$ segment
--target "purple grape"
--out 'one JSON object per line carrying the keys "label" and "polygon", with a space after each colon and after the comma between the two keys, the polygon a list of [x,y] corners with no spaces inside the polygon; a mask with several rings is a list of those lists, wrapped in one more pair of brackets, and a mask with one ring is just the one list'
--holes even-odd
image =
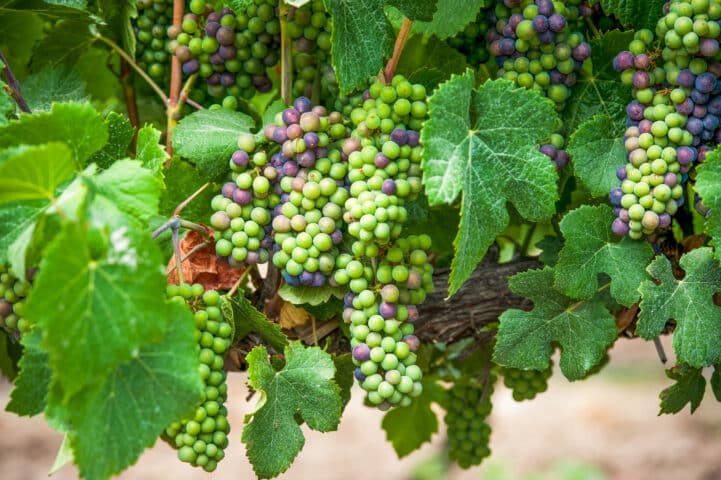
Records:
{"label": "purple grape", "polygon": [[325,276],[321,273],[319,272],[315,272],[313,276],[312,286],[318,288],[323,287],[321,286],[325,285],[326,280]]}
{"label": "purple grape", "polygon": [[[695,149],[685,146],[681,146],[677,148],[676,157],[679,164],[683,166],[693,163],[696,159],[697,154]],[[689,123],[691,123],[691,120],[699,120],[697,119],[689,119]]]}
{"label": "purple grape", "polygon": [[707,103],[707,113],[718,116],[721,115],[721,96],[715,96]]}
{"label": "purple grape", "polygon": [[233,86],[235,83],[235,76],[233,73],[229,72],[223,72],[221,75],[220,82],[223,86],[228,87]]}
{"label": "purple grape", "polygon": [[315,153],[311,150],[307,150],[297,155],[297,160],[299,165],[306,168],[312,168],[315,164],[316,158]]}
{"label": "purple grape", "polygon": [[702,38],[699,42],[699,50],[702,56],[709,58],[715,57],[719,51],[719,44],[718,40],[711,38]]}
{"label": "purple grape", "polygon": [[356,367],[354,371],[354,375],[357,380],[361,382],[362,382],[366,379],[366,375],[363,374],[360,368],[361,367]]}
{"label": "purple grape", "polygon": [[650,120],[645,119],[640,121],[638,125],[639,131],[641,133],[651,133],[652,123]]}
{"label": "purple grape", "polygon": [[282,116],[283,122],[287,125],[297,124],[300,119],[300,112],[294,108],[288,108],[283,111]]}
{"label": "purple grape", "polygon": [[704,128],[703,123],[700,118],[692,117],[687,121],[686,127],[686,131],[687,130],[693,135],[698,135],[702,132]]}
{"label": "purple grape", "polygon": [[218,53],[220,57],[227,61],[227,60],[231,60],[235,58],[236,56],[236,50],[234,46],[222,46],[218,49]]}
{"label": "purple grape", "polygon": [[705,72],[696,77],[694,85],[697,90],[702,93],[707,94],[715,89],[717,80],[715,76],[711,73]]}
{"label": "purple grape", "polygon": [[391,303],[382,302],[379,307],[379,312],[381,316],[385,319],[391,319],[396,317],[397,311],[397,307],[395,304]]}
{"label": "purple grape", "polygon": [[[304,144],[305,142],[307,148],[314,149],[318,146],[319,140],[319,139],[318,135],[314,132],[308,132],[303,136]],[[318,153],[320,152],[315,152]]]}
{"label": "purple grape", "polygon": [[374,165],[378,168],[384,168],[390,164],[390,159],[381,152],[380,152],[375,156],[374,161]]}
{"label": "purple grape", "polygon": [[219,22],[210,21],[206,24],[205,28],[206,36],[215,37],[217,33],[221,26]]}
{"label": "purple grape", "polygon": [[236,184],[232,182],[228,182],[224,183],[221,189],[221,193],[225,198],[232,199],[234,193],[238,188]]}
{"label": "purple grape", "polygon": [[238,188],[233,192],[233,201],[238,204],[242,206],[249,205],[252,201],[252,196],[250,191]]}
{"label": "purple grape", "polygon": [[555,13],[549,16],[549,27],[550,31],[558,33],[563,31],[566,26],[566,21],[565,17],[559,14]]}
{"label": "purple grape", "polygon": [[633,79],[633,84],[634,88],[639,89],[644,89],[649,87],[650,83],[650,78],[648,73],[644,71],[639,70],[639,71],[634,72]]}
{"label": "purple grape", "polygon": [[671,224],[671,216],[667,213],[663,213],[659,215],[659,223],[658,227],[662,229],[664,228],[668,228]]}
{"label": "purple grape", "polygon": [[402,341],[407,344],[410,348],[411,351],[413,352],[417,351],[420,346],[420,340],[414,335],[407,335],[403,337]]}
{"label": "purple grape", "polygon": [[299,138],[304,134],[303,130],[300,126],[299,124],[290,124],[287,128],[286,132],[289,139],[295,139]]}
{"label": "purple grape", "polygon": [[313,281],[313,273],[306,271],[304,271],[300,276],[300,284],[308,286],[308,285],[312,285]]}
{"label": "purple grape", "polygon": [[564,82],[565,80],[565,75],[564,75],[557,70],[555,69],[550,72],[550,77],[552,85],[553,84],[560,84]]}
{"label": "purple grape", "polygon": [[543,15],[537,15],[533,20],[533,27],[537,32],[541,33],[546,32],[549,28],[549,22],[547,17]]}
{"label": "purple grape", "polygon": [[408,307],[407,305],[408,315],[407,322],[412,323],[413,323],[417,321],[419,316],[418,312],[417,307],[413,305],[409,305]]}
{"label": "purple grape", "polygon": [[708,114],[703,119],[703,124],[705,129],[712,132],[716,130],[719,126],[719,119],[718,117],[714,115]]}
{"label": "purple grape", "polygon": [[553,145],[549,144],[544,144],[539,148],[540,152],[554,160],[557,154],[557,150]]}
{"label": "purple grape", "polygon": [[199,69],[199,64],[198,60],[194,59],[192,59],[187,62],[185,62],[182,66],[182,70],[185,75],[191,75],[197,73]]}
{"label": "purple grape", "polygon": [[412,130],[408,130],[407,133],[408,140],[407,141],[408,145],[412,147],[416,147],[416,146],[420,145],[420,136],[418,132]]}
{"label": "purple grape", "polygon": [[546,45],[552,44],[554,41],[554,34],[550,29],[544,32],[540,33],[539,32],[538,38],[540,43]]}
{"label": "purple grape", "polygon": [[688,70],[684,69],[679,72],[677,76],[677,81],[680,86],[685,88],[689,88],[693,87],[696,79],[695,75]]}
{"label": "purple grape", "polygon": [[335,230],[331,235],[332,244],[337,245],[341,243],[343,238],[342,233],[340,230]]}
{"label": "purple grape", "polygon": [[614,188],[609,194],[609,199],[612,205],[616,206],[620,206],[621,204],[621,198],[622,198],[624,194],[621,188]]}
{"label": "purple grape", "polygon": [[225,59],[217,52],[212,54],[209,58],[209,60],[212,65],[219,66],[224,64],[225,63]]}
{"label": "purple grape", "polygon": [[299,167],[297,163],[294,161],[287,161],[283,166],[283,171],[284,175],[293,177],[297,175],[299,171]]}
{"label": "purple grape", "polygon": [[627,105],[626,110],[627,116],[631,119],[635,121],[640,121],[644,119],[645,106],[636,100],[635,100]]}
{"label": "purple grape", "polygon": [[630,221],[630,217],[629,213],[627,209],[621,208],[618,213],[618,218],[622,220],[623,222],[627,223]]}
{"label": "purple grape", "polygon": [[633,67],[635,62],[635,58],[633,54],[629,51],[622,51],[614,58],[613,65],[615,70],[620,73],[625,70],[629,69]]}
{"label": "purple grape", "polygon": [[221,13],[219,12],[213,12],[208,15],[208,22],[214,22],[219,24],[219,23],[221,19]]}
{"label": "purple grape", "polygon": [[236,150],[232,155],[231,159],[236,166],[243,167],[247,166],[249,162],[249,156],[245,151],[241,150]]}
{"label": "purple grape", "polygon": [[396,191],[396,185],[394,180],[390,179],[386,179],[383,183],[381,189],[384,194],[389,195],[394,195]]}
{"label": "purple grape", "polygon": [[514,13],[509,19],[507,25],[508,26],[509,26],[514,30],[515,30],[519,23],[525,19],[521,13]]}
{"label": "purple grape", "polygon": [[230,28],[225,26],[221,26],[217,31],[215,37],[219,44],[227,46],[234,44],[235,40],[235,31]]}
{"label": "purple grape", "polygon": [[559,150],[557,155],[554,161],[559,169],[561,169],[565,167],[568,163],[570,158],[568,153],[567,152],[563,150]]}
{"label": "purple grape", "polygon": [[676,174],[669,172],[664,175],[664,184],[672,188],[678,184],[678,178]]}
{"label": "purple grape", "polygon": [[538,9],[539,14],[547,17],[551,16],[554,12],[554,6],[552,0],[536,0],[536,5]]}
{"label": "purple grape", "polygon": [[695,105],[694,110],[693,108],[692,116],[698,118],[702,118],[706,116],[707,114],[707,109],[706,105]]}
{"label": "purple grape", "polygon": [[575,73],[572,73],[568,74],[563,82],[563,84],[570,88],[574,86],[575,85],[577,81],[577,77]]}
{"label": "purple grape", "polygon": [[391,132],[390,139],[397,144],[401,146],[405,145],[408,141],[408,134],[406,130],[400,128],[396,128]]}
{"label": "purple grape", "polygon": [[618,218],[613,221],[612,226],[612,232],[618,236],[624,236],[628,234],[630,229],[628,224],[622,221],[622,220]]}
{"label": "purple grape", "polygon": [[577,47],[572,50],[572,56],[576,61],[583,62],[591,56],[591,46],[585,42],[581,42]]}
{"label": "purple grape", "polygon": [[499,49],[500,55],[508,56],[512,55],[515,51],[515,44],[514,40],[507,38],[504,39],[499,42]]}
{"label": "purple grape", "polygon": [[502,33],[505,38],[507,38],[516,39],[517,37],[515,29],[509,24],[503,28]]}
{"label": "purple grape", "polygon": [[279,126],[273,130],[272,139],[276,144],[282,144],[288,140],[287,127],[283,126]]}
{"label": "purple grape", "polygon": [[627,174],[625,166],[618,166],[616,170],[616,175],[619,180],[624,180],[627,178]]}
{"label": "purple grape", "polygon": [[296,111],[297,111],[301,114],[312,111],[312,104],[311,100],[306,97],[302,96],[296,99],[294,103],[294,107]]}

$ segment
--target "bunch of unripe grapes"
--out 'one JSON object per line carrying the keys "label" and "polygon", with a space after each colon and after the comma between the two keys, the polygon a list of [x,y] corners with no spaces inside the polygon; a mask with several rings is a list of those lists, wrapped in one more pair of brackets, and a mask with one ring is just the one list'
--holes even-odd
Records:
{"label": "bunch of unripe grapes", "polygon": [[135,0],[138,11],[138,16],[133,25],[137,41],[136,48],[136,57],[139,66],[155,80],[167,85],[169,78],[169,41],[166,30],[172,25],[172,14],[173,4],[172,0]]}
{"label": "bunch of unripe grapes", "polygon": [[277,115],[275,122],[264,129],[265,136],[271,146],[279,146],[278,151],[272,155],[270,165],[275,169],[278,181],[275,185],[276,192],[280,195],[280,202],[273,210],[272,228],[274,237],[272,262],[280,269],[288,285],[310,285],[321,288],[333,274],[343,236],[342,231],[342,206],[348,198],[348,191],[345,184],[347,166],[341,157],[339,141],[347,137],[347,128],[343,125],[342,116],[336,112],[327,113],[325,107],[313,105],[307,97],[298,97],[292,106]]}
{"label": "bunch of unripe grapes", "polygon": [[489,442],[491,428],[486,420],[491,412],[492,406],[491,398],[495,381],[495,376],[492,372],[487,382],[475,383],[471,381],[457,382],[450,388],[446,414],[444,420],[447,426],[448,446],[448,455],[450,460],[454,461],[462,468],[466,469],[479,464],[490,455]]}
{"label": "bunch of unripe grapes", "polygon": [[413,335],[415,322],[418,317],[417,305],[425,300],[427,292],[432,289],[432,268],[427,262],[427,254],[424,248],[430,248],[430,237],[423,235],[399,240],[376,265],[375,272],[372,266],[345,254],[339,257],[339,264],[344,267],[336,273],[336,279],[341,272],[348,281],[338,283],[349,284],[351,291],[345,296],[344,321],[350,324],[352,355],[353,362],[356,367],[355,376],[363,389],[367,391],[367,402],[384,410],[395,405],[408,406],[422,391],[422,372],[416,364],[416,352],[419,346],[419,339]]}
{"label": "bunch of unripe grapes", "polygon": [[167,286],[167,296],[174,302],[187,303],[194,313],[195,325],[195,335],[198,345],[199,371],[205,387],[198,405],[193,416],[171,424],[164,432],[164,438],[178,450],[178,459],[209,472],[215,471],[218,462],[225,457],[224,449],[228,446],[228,435],[230,428],[227,418],[228,413],[224,404],[227,398],[226,373],[223,368],[225,354],[229,349],[232,339],[232,326],[223,318],[220,308],[220,294],[214,290],[205,290],[201,284],[183,284]]}
{"label": "bunch of unripe grapes", "polygon": [[475,20],[467,25],[464,30],[451,37],[446,40],[447,44],[461,53],[466,56],[468,63],[475,66],[485,63],[491,58],[487,48],[486,37],[489,27],[488,16],[492,7],[481,7]]}
{"label": "bunch of unripe grapes", "polygon": [[0,327],[16,338],[21,334],[29,332],[30,326],[25,318],[23,318],[25,303],[25,299],[28,295],[31,288],[31,284],[30,280],[24,280],[17,277],[8,265],[0,264]]}
{"label": "bunch of unripe grapes", "polygon": [[337,95],[337,83],[330,67],[331,30],[331,18],[325,9],[322,0],[315,0],[299,8],[289,7],[287,29],[292,45],[293,84],[292,89],[293,96],[305,96],[310,98],[328,100]]}
{"label": "bunch of unripe grapes", "polygon": [[548,387],[548,380],[552,374],[552,365],[544,370],[524,370],[504,367],[501,371],[504,379],[504,385],[508,388],[512,390],[513,399],[519,402],[535,398],[538,394],[546,391]]}
{"label": "bunch of unripe grapes", "polygon": [[611,228],[618,235],[628,235],[635,240],[670,226],[672,217],[684,201],[683,186],[694,163],[703,161],[707,152],[718,144],[721,134],[719,127],[721,111],[721,69],[718,37],[721,33],[721,3],[717,0],[676,0],[667,5],[666,14],[657,22],[656,35],[661,40],[657,41],[650,30],[639,30],[627,50],[620,52],[614,60],[614,66],[621,74],[622,81],[633,88],[634,101],[627,106],[628,126],[625,138],[629,164],[618,169],[617,176],[621,183],[620,187],[612,190],[609,195],[617,216]]}
{"label": "bunch of unripe grapes", "polygon": [[278,62],[280,24],[276,14],[277,0],[255,0],[242,12],[235,13],[229,7],[215,12],[202,0],[191,0],[190,12],[185,15],[180,30],[172,26],[168,31],[171,42],[171,50],[180,60],[184,75],[199,74],[206,84],[208,95],[218,101],[222,101],[223,108],[236,109],[238,99],[251,97],[257,92],[268,92],[272,87],[272,83],[266,72],[267,67],[275,66]]}

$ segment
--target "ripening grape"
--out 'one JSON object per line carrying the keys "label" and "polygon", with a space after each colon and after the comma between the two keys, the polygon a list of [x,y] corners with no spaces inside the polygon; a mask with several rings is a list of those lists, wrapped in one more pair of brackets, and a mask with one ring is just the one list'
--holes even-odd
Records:
{"label": "ripening grape", "polygon": [[495,374],[491,373],[487,382],[479,384],[468,382],[455,382],[449,391],[449,397],[446,414],[444,420],[447,426],[448,444],[448,455],[450,460],[454,461],[462,468],[466,469],[479,464],[490,455],[489,442],[491,427],[486,421],[492,409],[491,399],[495,380]]}
{"label": "ripening grape", "polygon": [[546,392],[548,385],[548,380],[552,374],[552,364],[546,369],[541,371],[537,370],[523,370],[505,367],[500,370],[504,378],[504,384],[507,388],[511,389],[513,398],[518,402],[535,398],[538,393]]}
{"label": "ripening grape", "polygon": [[0,264],[0,327],[17,338],[21,334],[27,333],[30,329],[29,323],[23,316],[25,304],[25,299],[28,295],[32,286],[30,279],[26,280],[22,280],[17,277],[7,265]]}
{"label": "ripening grape", "polygon": [[195,334],[198,344],[199,371],[205,387],[202,398],[193,415],[180,421],[175,422],[165,429],[164,438],[178,450],[178,459],[209,472],[215,471],[218,462],[224,458],[230,429],[227,410],[224,404],[227,398],[226,373],[223,368],[225,354],[228,350],[232,341],[232,327],[223,317],[220,307],[220,294],[214,290],[205,290],[201,284],[189,285],[168,285],[167,294],[172,301],[188,304],[194,313],[196,330]]}
{"label": "ripening grape", "polygon": [[169,70],[170,64],[169,41],[167,30],[172,24],[172,14],[173,4],[172,0],[136,0],[138,15],[133,26],[137,40],[136,51],[136,57],[139,66],[155,80],[166,86],[169,81]]}

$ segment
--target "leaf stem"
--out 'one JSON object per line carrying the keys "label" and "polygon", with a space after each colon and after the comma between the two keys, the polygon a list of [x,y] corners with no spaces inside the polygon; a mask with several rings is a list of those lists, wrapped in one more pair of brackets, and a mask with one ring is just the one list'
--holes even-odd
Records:
{"label": "leaf stem", "polygon": [[[121,58],[120,65],[120,80],[123,90],[127,113],[131,124],[136,132],[140,127],[140,123],[136,95],[132,83],[132,68],[128,62]],[[133,142],[135,143],[136,138],[136,134],[134,134]]]}
{"label": "leaf stem", "polygon": [[[182,73],[180,61],[176,55],[171,55],[171,62],[170,87],[170,95],[167,104],[166,150],[169,156],[168,163],[173,154],[172,143],[172,132],[177,123],[177,108],[181,92],[182,80]],[[181,26],[184,13],[185,4],[185,0],[174,0],[173,5],[173,26],[177,27]]]}
{"label": "leaf stem", "polygon": [[246,267],[241,275],[235,283],[227,293],[226,295],[229,299],[236,293],[239,288],[248,277],[251,273],[256,267],[255,265],[251,265]]}
{"label": "leaf stem", "polygon": [[[191,249],[187,254],[181,258],[181,263],[183,263],[196,253],[201,250],[207,247],[210,244],[206,242],[202,242]],[[178,267],[175,264],[173,267],[167,270],[167,275],[171,274]]]}
{"label": "leaf stem", "polygon": [[181,202],[175,210],[174,213],[174,217],[178,217],[184,208],[202,193],[206,189],[210,186],[210,182],[207,182],[197,190],[190,196]]}
{"label": "leaf stem", "polygon": [[26,101],[22,95],[20,86],[10,67],[4,54],[0,50],[0,60],[4,64],[4,68],[3,72],[7,85],[8,92],[17,104],[21,111],[30,114],[32,113]]}
{"label": "leaf stem", "polygon": [[666,364],[668,360],[668,359],[663,346],[661,342],[659,337],[655,337],[653,341],[658,355],[660,360],[662,364]]}
{"label": "leaf stem", "polygon": [[131,57],[118,45],[114,41],[97,33],[94,37],[112,48],[111,49],[120,55],[148,84],[157,94],[166,106],[168,102],[168,97],[152,78],[144,71],[139,67],[132,57]]}
{"label": "leaf stem", "polygon": [[290,39],[287,28],[289,8],[285,2],[281,2],[280,7],[280,11],[281,49],[281,98],[286,105],[290,104],[291,87],[292,79],[292,63]]}
{"label": "leaf stem", "polygon": [[524,238],[523,245],[522,243],[520,254],[526,256],[529,249],[530,245],[535,232],[537,225],[536,223],[532,223],[529,229]]}
{"label": "leaf stem", "polygon": [[[588,299],[584,299],[577,302],[570,306],[566,309],[566,312],[572,312],[574,311],[585,303],[586,303]],[[608,282],[597,289],[596,293],[599,293],[611,287],[611,282]]]}
{"label": "leaf stem", "polygon": [[385,80],[387,84],[391,83],[393,77],[407,38],[410,32],[413,21],[406,17],[403,22],[396,39],[392,56],[388,62],[384,71]]}
{"label": "leaf stem", "polygon": [[182,261],[180,249],[179,229],[179,225],[176,224],[172,229],[172,235],[173,247],[175,259],[176,266],[178,266],[177,270],[178,284],[181,285],[185,283],[182,268]]}

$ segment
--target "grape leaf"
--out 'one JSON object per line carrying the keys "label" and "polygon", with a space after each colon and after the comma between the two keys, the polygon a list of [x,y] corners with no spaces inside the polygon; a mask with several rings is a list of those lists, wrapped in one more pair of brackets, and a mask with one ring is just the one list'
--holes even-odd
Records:
{"label": "grape leaf", "polygon": [[[15,112],[16,108],[16,104],[14,100],[10,95],[6,89],[7,85],[4,81],[0,80],[0,127],[7,125],[9,121],[8,117]],[[5,67],[0,61],[0,72],[1,74]]]}
{"label": "grape leaf", "polygon": [[0,13],[0,23],[3,27],[0,31],[0,49],[4,54],[17,79],[27,77],[33,46],[44,34],[43,28],[44,22],[41,16],[29,11],[21,10],[10,11],[6,10]]}
{"label": "grape leaf", "polygon": [[665,256],[660,256],[646,269],[655,281],[648,280],[642,283],[639,289],[642,297],[636,333],[646,339],[653,339],[662,333],[668,320],[672,319],[676,321],[672,344],[679,361],[686,362],[692,367],[702,367],[718,363],[721,359],[721,308],[714,304],[714,294],[721,291],[721,269],[713,256],[711,248],[706,247],[693,250],[683,255],[679,263],[685,274],[683,280],[676,280],[670,261]]}
{"label": "grape leaf", "polygon": [[431,22],[418,21],[414,23],[412,31],[433,34],[442,39],[449,37],[460,31],[469,23],[475,21],[480,8],[488,3],[487,0],[443,0],[438,2],[437,9]]}
{"label": "grape leaf", "polygon": [[546,236],[536,243],[536,247],[542,250],[542,253],[537,258],[547,266],[555,266],[558,261],[558,254],[563,246],[563,242],[559,237],[551,236]]}
{"label": "grape leaf", "polygon": [[32,70],[37,71],[45,67],[53,68],[60,65],[73,66],[77,61],[83,52],[89,48],[94,39],[91,35],[90,28],[94,23],[90,18],[78,18],[66,19],[54,25],[46,35],[34,45],[31,64]]}
{"label": "grape leaf", "polygon": [[61,5],[66,6],[71,8],[80,9],[87,9],[87,0],[43,0],[46,4]]}
{"label": "grape leaf", "polygon": [[626,164],[626,150],[624,146],[624,135],[625,129],[621,127],[605,114],[599,114],[580,125],[576,131],[570,137],[567,150],[571,157],[575,175],[595,197],[606,197],[611,190],[620,184],[616,174],[616,168]]}
{"label": "grape leaf", "polygon": [[336,369],[336,373],[334,379],[335,383],[339,386],[339,393],[342,404],[342,409],[344,410],[351,397],[351,391],[354,381],[354,374],[355,366],[353,365],[352,356],[349,352],[341,355],[334,355],[334,362]]}
{"label": "grape leaf", "polygon": [[137,17],[137,8],[135,0],[100,0],[98,4],[101,16],[105,19],[105,25],[101,26],[101,31],[105,36],[114,40],[133,58],[136,56],[136,37],[131,22],[131,18]]}
{"label": "grape leaf", "polygon": [[704,205],[710,209],[710,211],[705,220],[705,230],[712,237],[714,246],[716,247],[714,251],[717,258],[721,258],[721,252],[719,248],[721,244],[721,214],[721,151],[718,147],[717,149],[707,153],[706,158],[703,163],[696,166],[696,180],[695,189],[701,198]]}
{"label": "grape leaf", "polygon": [[712,375],[710,383],[715,397],[721,403],[721,364],[716,364],[714,367],[714,371]]}
{"label": "grape leaf", "polygon": [[225,0],[225,2],[235,13],[239,13],[244,12],[247,7],[253,4],[253,0]]}
{"label": "grape leaf", "polygon": [[[178,205],[201,187],[204,183],[196,167],[177,157],[171,161],[169,168],[163,171],[166,185],[172,185],[172,188],[166,188],[161,192],[160,213],[167,218],[172,215]],[[192,202],[183,209],[183,218],[194,222],[207,223],[213,212],[209,205],[214,194],[212,188],[207,188]]]}
{"label": "grape leaf", "polygon": [[172,141],[174,152],[192,161],[198,166],[199,173],[203,178],[218,179],[225,174],[230,156],[237,148],[238,137],[242,133],[247,133],[255,126],[252,118],[242,113],[225,110],[199,110],[181,120],[173,132]]}
{"label": "grape leaf", "polygon": [[45,112],[33,115],[22,115],[19,120],[10,122],[7,126],[0,128],[0,149],[23,144],[36,145],[51,142],[61,142],[66,144],[71,150],[79,169],[83,166],[91,154],[99,150],[107,143],[108,137],[107,128],[100,116],[90,103],[55,103],[49,112]]}
{"label": "grape leaf", "polygon": [[29,201],[19,201],[0,204],[0,263],[6,263],[8,260],[8,248],[27,230],[33,226],[37,218],[49,205],[49,201],[44,199]]}
{"label": "grape leaf", "polygon": [[97,188],[97,192],[111,201],[123,212],[143,221],[147,221],[149,217],[158,214],[162,182],[152,171],[142,166],[140,161],[134,160],[119,160],[94,178],[94,182]]}
{"label": "grape leaf", "polygon": [[455,254],[449,279],[449,296],[453,296],[470,276],[497,235],[510,223],[506,203],[512,202],[522,217],[532,221],[543,221],[549,219],[555,211],[557,173],[552,162],[537,150],[536,144],[553,133],[557,118],[550,100],[542,98],[538,93],[522,89],[515,89],[512,83],[504,80],[488,81],[474,92],[474,73],[469,70],[462,76],[452,76],[450,80],[439,87],[429,101],[430,117],[423,127],[421,138],[425,146],[423,156],[423,179],[430,205],[453,203],[462,190],[461,220],[459,230],[454,242]]}
{"label": "grape leaf", "polygon": [[633,38],[633,32],[612,31],[604,34],[599,38],[590,40],[592,51],[591,59],[593,66],[593,73],[585,72],[580,77],[572,89],[571,96],[566,102],[567,106],[562,114],[566,131],[573,132],[582,124],[598,114],[603,114],[612,119],[613,123],[621,127],[625,126],[626,114],[625,108],[632,98],[630,88],[622,84],[620,76],[613,68],[613,59],[618,52],[627,49],[629,43]]}
{"label": "grape leaf", "polygon": [[423,379],[423,394],[414,400],[410,406],[393,408],[384,415],[381,426],[386,433],[386,438],[392,445],[398,457],[402,458],[421,447],[425,442],[430,442],[432,435],[438,432],[438,421],[436,413],[431,408],[433,402],[442,403],[446,391],[433,379]]}
{"label": "grape leaf", "polygon": [[45,408],[48,389],[52,373],[49,367],[47,354],[40,346],[42,335],[40,330],[36,328],[29,333],[23,336],[22,343],[24,351],[19,363],[20,372],[14,382],[15,386],[10,395],[10,400],[5,409],[21,416],[33,416],[43,412]]}
{"label": "grape leaf", "polygon": [[102,168],[107,168],[115,161],[127,157],[127,151],[133,138],[135,131],[133,127],[125,116],[116,112],[111,112],[104,118],[104,123],[108,131],[108,141],[102,149],[94,153],[89,159],[89,163],[95,163]]}
{"label": "grape leaf", "polygon": [[393,6],[400,10],[403,15],[414,21],[430,21],[432,20],[437,9],[438,0],[388,0],[387,4]]}
{"label": "grape leaf", "polygon": [[[165,427],[193,412],[199,402],[203,387],[198,369],[197,342],[194,338],[194,320],[187,307],[169,303],[163,315],[171,319],[160,342],[143,345],[133,358],[106,373],[103,379],[72,396],[63,407],[66,419],[72,426],[69,435],[76,463],[83,478],[109,478],[135,462],[144,449],[152,446]],[[56,399],[51,394],[49,401]]]}
{"label": "grape leaf", "polygon": [[312,429],[323,432],[335,430],[339,423],[342,405],[339,395],[339,388],[334,382],[335,366],[330,355],[317,347],[304,347],[299,343],[290,343],[285,350],[285,366],[277,372],[268,361],[268,354],[264,346],[255,347],[246,358],[250,387],[262,393],[257,410],[251,414],[242,434],[242,441],[246,443],[247,455],[256,474],[261,478],[272,478],[286,470],[304,445],[304,436],[296,420],[296,414]]}
{"label": "grape leaf", "polygon": [[131,358],[140,345],[161,339],[168,321],[164,299],[165,277],[162,267],[163,262],[157,247],[144,232],[122,228],[109,232],[110,241],[106,251],[79,223],[68,223],[48,247],[26,305],[26,318],[33,324],[39,325],[44,332],[43,347],[47,350],[55,377],[68,397],[87,385],[96,383],[107,375],[108,370]]}
{"label": "grape leaf", "polygon": [[136,159],[142,162],[143,165],[158,176],[164,167],[164,162],[168,159],[168,155],[164,148],[159,143],[162,132],[149,125],[142,128],[138,131],[137,142],[137,148]]}
{"label": "grape leaf", "polygon": [[10,337],[5,331],[0,331],[0,375],[2,375],[10,381],[14,381],[18,374],[18,363],[22,353],[22,347],[12,339]]}
{"label": "grape leaf", "polygon": [[312,306],[316,306],[326,302],[333,296],[342,299],[348,289],[341,287],[336,287],[326,286],[322,287],[294,286],[284,283],[278,291],[278,295],[283,299],[295,305],[308,304]]}
{"label": "grape leaf", "polygon": [[71,152],[67,146],[61,143],[54,142],[42,145],[38,145],[21,148],[13,155],[0,162],[0,204],[22,200],[53,199],[56,188],[73,175],[75,165],[71,156]]}
{"label": "grape leaf", "polygon": [[428,71],[428,65],[433,65],[433,71],[441,71],[441,78],[434,74],[435,83],[433,87],[446,80],[454,73],[461,74],[467,69],[466,57],[434,36],[426,41],[418,41],[408,42],[399,61],[396,72],[405,75],[416,83],[417,79],[416,76],[422,71]]}
{"label": "grape leaf", "polygon": [[602,300],[594,299],[579,302],[563,295],[552,287],[554,274],[551,266],[540,270],[531,270],[517,274],[508,280],[512,293],[532,299],[535,308],[529,312],[516,309],[506,310],[499,318],[500,322],[493,359],[498,364],[514,368],[540,370],[548,369],[553,344],[558,343],[561,348],[560,366],[564,375],[571,381],[583,378],[604,356],[608,347],[617,337],[615,318],[606,308]]}
{"label": "grape leaf", "polygon": [[271,322],[264,314],[259,312],[242,294],[230,299],[233,309],[233,317],[235,325],[235,335],[234,340],[237,341],[246,336],[249,332],[253,331],[259,334],[276,351],[281,352],[288,344],[288,340],[278,324]]}
{"label": "grape leaf", "polygon": [[645,270],[653,256],[653,248],[646,242],[638,242],[626,237],[620,239],[611,231],[611,223],[615,217],[611,208],[605,205],[593,206],[585,205],[567,214],[559,224],[564,237],[564,245],[559,254],[558,262],[555,267],[555,286],[563,293],[573,298],[592,298],[598,290],[598,274],[605,273],[611,278],[610,291],[612,297],[625,306],[633,305],[639,298],[638,287],[648,277]]}
{"label": "grape leaf", "polygon": [[[634,0],[600,0],[601,5],[606,15],[615,15],[625,25],[631,24],[638,29],[646,28],[655,31],[656,23],[663,16],[665,0],[646,0],[642,1]],[[590,3],[600,3],[596,0]]]}
{"label": "grape leaf", "polygon": [[55,68],[46,68],[26,78],[21,84],[23,96],[32,112],[50,111],[53,103],[74,102],[84,102],[89,100],[85,90],[85,85],[78,72],[63,66]]}
{"label": "grape leaf", "polygon": [[341,94],[347,94],[365,85],[369,78],[379,73],[383,66],[384,59],[390,56],[393,48],[395,36],[394,31],[384,12],[384,0],[326,0],[325,4],[331,16],[334,27],[332,34],[332,64],[338,78]]}
{"label": "grape leaf", "polygon": [[684,408],[686,404],[690,404],[691,413],[693,413],[700,405],[705,393],[706,381],[700,368],[693,368],[686,364],[683,364],[666,370],[666,374],[670,379],[675,380],[675,383],[663,390],[659,396],[661,398],[659,415],[664,414],[674,414],[679,412]]}

